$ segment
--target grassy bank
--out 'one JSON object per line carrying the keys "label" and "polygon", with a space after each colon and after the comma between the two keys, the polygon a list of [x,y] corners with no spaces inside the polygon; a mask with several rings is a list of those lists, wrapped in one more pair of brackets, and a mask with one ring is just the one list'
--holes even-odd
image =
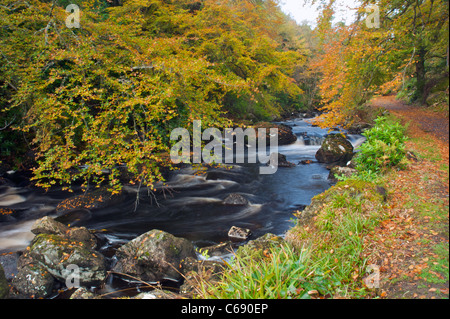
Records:
{"label": "grassy bank", "polygon": [[410,123],[400,151],[405,155],[409,152],[409,159],[404,156],[395,166],[385,165],[375,172],[362,172],[357,176],[340,182],[322,194],[315,197],[309,207],[298,215],[297,225],[287,233],[285,242],[266,250],[256,258],[247,251],[238,252],[236,257],[219,282],[212,285],[204,285],[199,297],[204,298],[448,298],[449,259],[448,232],[448,173],[448,145],[442,144],[431,136],[419,131],[414,123]]}

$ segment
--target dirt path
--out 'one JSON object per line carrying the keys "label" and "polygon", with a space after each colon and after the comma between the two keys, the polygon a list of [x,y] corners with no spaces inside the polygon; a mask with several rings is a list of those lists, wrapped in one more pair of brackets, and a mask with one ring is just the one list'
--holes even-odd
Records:
{"label": "dirt path", "polygon": [[396,115],[406,120],[407,122],[412,121],[419,125],[420,129],[427,133],[430,133],[439,139],[444,142],[449,143],[449,119],[442,116],[442,114],[437,113],[425,108],[416,106],[408,105],[396,99],[395,96],[384,96],[376,98],[372,101],[372,104],[377,107],[381,107],[385,108],[395,115]]}
{"label": "dirt path", "polygon": [[407,149],[417,155],[417,159],[412,161],[405,170],[391,172],[385,185],[389,193],[387,217],[369,238],[371,262],[380,266],[381,291],[380,297],[390,299],[404,298],[423,299],[449,298],[449,144],[449,127],[448,118],[428,109],[406,105],[392,97],[379,97],[372,102],[375,107],[383,107],[406,123],[409,123]]}

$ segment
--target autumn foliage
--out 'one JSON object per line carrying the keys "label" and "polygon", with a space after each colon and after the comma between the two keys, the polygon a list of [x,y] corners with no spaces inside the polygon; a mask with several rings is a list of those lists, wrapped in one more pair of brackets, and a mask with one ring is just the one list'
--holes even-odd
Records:
{"label": "autumn foliage", "polygon": [[317,122],[322,126],[329,127],[340,125],[347,127],[364,119],[358,117],[359,112],[374,95],[400,93],[401,96],[407,96],[409,102],[426,102],[428,97],[433,93],[447,90],[447,105],[448,103],[448,1],[425,0],[421,1],[362,1],[360,7],[353,9],[356,15],[356,21],[349,25],[341,23],[332,23],[336,7],[335,0],[327,1],[315,31],[321,42],[321,50],[312,63],[311,68],[316,69],[322,74],[319,87],[324,113]]}
{"label": "autumn foliage", "polygon": [[[34,173],[39,186],[48,187],[55,184],[69,184],[77,180],[97,184],[107,181],[114,190],[121,189],[120,170],[124,166],[133,177],[132,182],[150,186],[161,177],[160,166],[168,161],[164,155],[170,147],[170,131],[178,127],[192,127],[193,120],[201,120],[205,127],[223,127],[235,119],[251,120],[272,119],[292,109],[302,92],[299,82],[294,79],[295,70],[306,62],[306,58],[293,25],[278,7],[276,1],[149,0],[99,1],[92,0],[74,1],[81,9],[80,28],[68,28],[64,23],[69,13],[64,10],[69,1],[2,0],[0,8],[0,81],[4,98],[1,110],[2,117],[13,122],[17,132],[22,131],[36,154],[37,162]],[[106,169],[110,175],[102,174]]]}

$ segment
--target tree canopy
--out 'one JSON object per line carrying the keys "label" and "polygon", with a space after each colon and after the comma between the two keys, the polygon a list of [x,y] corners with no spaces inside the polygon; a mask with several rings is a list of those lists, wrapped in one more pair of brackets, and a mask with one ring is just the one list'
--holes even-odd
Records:
{"label": "tree canopy", "polygon": [[[170,131],[178,127],[191,127],[193,121],[199,119],[208,127],[224,127],[233,121],[269,119],[302,107],[302,83],[294,76],[306,62],[307,52],[295,25],[280,9],[275,0],[176,0],[72,0],[2,0],[0,10],[0,79],[2,102],[0,110],[2,119],[15,124],[15,134],[26,136],[36,154],[37,164],[33,170],[39,186],[48,187],[55,184],[69,185],[76,180],[97,183],[104,182],[105,176],[101,172],[109,169],[108,183],[117,191],[121,186],[119,178],[120,167],[126,167],[134,177],[132,181],[151,186],[161,176],[159,167],[168,160],[164,155],[170,147]],[[68,28],[65,23],[69,13],[64,10],[69,3],[77,4],[81,10],[79,28]]]}
{"label": "tree canopy", "polygon": [[[400,96],[408,99],[408,102],[417,102],[425,103],[430,94],[436,91],[448,89],[448,1],[444,0],[375,1],[369,0],[361,1],[360,7],[356,8],[357,16],[356,21],[349,25],[332,23],[336,1],[324,1],[324,8],[316,30],[316,35],[320,40],[320,50],[311,66],[322,74],[319,86],[324,112],[318,123],[326,128],[336,125],[351,126],[354,121],[358,121],[357,112],[373,95],[400,92]],[[373,5],[379,13],[378,24],[371,20],[374,12]]]}

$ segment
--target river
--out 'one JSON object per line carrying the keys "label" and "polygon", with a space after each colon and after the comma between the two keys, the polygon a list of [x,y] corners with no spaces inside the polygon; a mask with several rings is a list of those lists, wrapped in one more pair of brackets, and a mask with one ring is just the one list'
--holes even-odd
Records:
{"label": "river", "polygon": [[[75,195],[56,189],[46,192],[38,189],[22,186],[20,179],[0,187],[0,221],[0,253],[20,251],[26,248],[34,236],[29,230],[36,219],[49,215],[64,223],[102,231],[97,234],[103,242],[99,250],[104,253],[152,229],[159,229],[190,240],[198,247],[210,246],[228,239],[227,233],[231,226],[236,226],[250,229],[252,233],[251,240],[269,232],[282,236],[293,225],[294,213],[309,204],[314,196],[325,191],[331,186],[328,180],[329,171],[325,164],[315,163],[315,155],[328,131],[311,125],[303,119],[294,119],[282,123],[292,127],[299,139],[293,144],[279,147],[279,153],[286,155],[286,159],[297,165],[289,168],[280,167],[274,175],[260,175],[258,164],[233,165],[229,167],[210,168],[206,171],[200,172],[189,166],[171,173],[166,183],[165,192],[158,191],[148,196],[147,189],[140,189],[139,203],[136,207],[137,187],[125,187],[122,199],[99,209],[85,209],[71,212],[62,216],[56,214],[56,207],[62,200]],[[245,206],[225,206],[222,202],[228,195],[238,193],[250,202]],[[365,140],[361,135],[348,135],[349,140],[356,147]],[[300,161],[313,160],[311,164],[301,165]],[[164,186],[158,185],[159,191]],[[8,214],[9,209],[15,212]]]}

